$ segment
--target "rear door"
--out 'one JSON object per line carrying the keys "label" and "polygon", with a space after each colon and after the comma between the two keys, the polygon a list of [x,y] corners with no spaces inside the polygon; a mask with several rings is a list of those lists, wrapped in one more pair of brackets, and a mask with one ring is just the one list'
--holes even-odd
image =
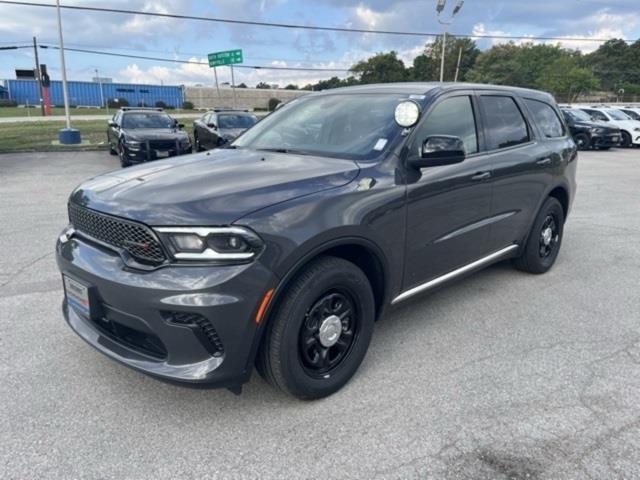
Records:
{"label": "rear door", "polygon": [[465,145],[466,157],[463,162],[452,165],[427,167],[420,170],[408,169],[407,202],[407,221],[404,285],[405,291],[474,261],[487,254],[489,231],[487,221],[491,211],[491,162],[481,151],[482,140],[477,121],[478,114],[473,92],[456,92],[438,100],[426,113],[409,140],[409,157],[420,155],[421,146],[427,137],[434,135],[451,135],[461,138]]}
{"label": "rear door", "polygon": [[516,243],[521,243],[528,232],[542,196],[550,183],[553,170],[558,165],[559,160],[552,146],[541,140],[533,122],[522,100],[508,92],[481,92],[478,98],[483,120],[487,142],[487,153],[493,166],[493,179],[492,226],[489,244],[492,251],[496,251]]}

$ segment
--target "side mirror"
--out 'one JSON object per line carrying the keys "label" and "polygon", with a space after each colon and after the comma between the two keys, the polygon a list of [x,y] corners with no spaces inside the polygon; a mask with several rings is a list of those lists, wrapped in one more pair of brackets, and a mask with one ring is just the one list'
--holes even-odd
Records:
{"label": "side mirror", "polygon": [[459,137],[444,135],[429,136],[423,143],[420,152],[420,157],[412,159],[411,163],[418,168],[447,165],[459,163],[464,160],[466,155],[463,141]]}
{"label": "side mirror", "polygon": [[117,123],[111,120],[107,122],[109,127],[117,128]]}
{"label": "side mirror", "polygon": [[208,122],[207,127],[215,130],[217,128],[216,124],[213,123],[209,123]]}
{"label": "side mirror", "polygon": [[182,129],[186,126],[185,125],[181,123],[177,123],[177,124],[178,129]]}

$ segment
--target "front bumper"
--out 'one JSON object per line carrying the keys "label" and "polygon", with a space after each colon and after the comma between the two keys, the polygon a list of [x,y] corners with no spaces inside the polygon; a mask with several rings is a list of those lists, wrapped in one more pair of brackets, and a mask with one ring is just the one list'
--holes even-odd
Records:
{"label": "front bumper", "polygon": [[595,148],[609,148],[618,146],[621,142],[621,136],[620,132],[615,134],[603,135],[593,135],[591,141],[591,146]]}
{"label": "front bumper", "polygon": [[[254,342],[260,328],[254,319],[262,295],[276,284],[276,277],[258,261],[249,264],[229,266],[169,266],[143,272],[128,268],[118,253],[83,239],[75,237],[57,245],[57,263],[62,274],[88,286],[92,314],[87,316],[64,298],[63,313],[67,322],[78,335],[102,353],[132,368],[167,381],[200,386],[220,387],[240,385],[248,380],[252,369]],[[187,325],[180,321],[191,316],[200,320]]]}
{"label": "front bumper", "polygon": [[170,146],[165,145],[157,148],[149,142],[144,143],[138,147],[132,148],[125,143],[123,146],[125,156],[130,163],[140,163],[176,156],[188,154],[192,154],[192,146],[190,145],[181,144],[180,142],[176,141]]}

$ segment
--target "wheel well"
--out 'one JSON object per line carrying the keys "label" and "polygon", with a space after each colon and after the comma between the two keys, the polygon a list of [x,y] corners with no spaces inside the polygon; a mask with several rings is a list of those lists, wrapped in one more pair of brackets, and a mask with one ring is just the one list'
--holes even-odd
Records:
{"label": "wheel well", "polygon": [[558,200],[562,206],[565,219],[566,219],[568,212],[569,203],[569,199],[567,191],[562,187],[557,187],[550,192],[549,196],[554,198]]}
{"label": "wheel well", "polygon": [[342,258],[355,264],[365,273],[371,285],[373,291],[376,304],[376,318],[383,307],[385,290],[384,271],[381,262],[373,252],[364,246],[356,244],[347,244],[345,245],[339,245],[328,249],[320,253],[320,255],[328,255]]}

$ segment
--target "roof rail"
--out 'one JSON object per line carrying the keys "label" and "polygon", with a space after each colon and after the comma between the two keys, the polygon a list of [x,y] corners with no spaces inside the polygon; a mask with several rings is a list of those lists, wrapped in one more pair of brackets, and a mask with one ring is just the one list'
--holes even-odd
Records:
{"label": "roof rail", "polygon": [[121,107],[122,112],[123,111],[139,110],[152,111],[158,111],[162,112],[163,110],[162,108],[158,107]]}
{"label": "roof rail", "polygon": [[249,110],[248,109],[244,109],[225,107],[218,107],[210,110],[217,113],[218,112],[227,112],[231,111],[244,112],[249,112]]}

